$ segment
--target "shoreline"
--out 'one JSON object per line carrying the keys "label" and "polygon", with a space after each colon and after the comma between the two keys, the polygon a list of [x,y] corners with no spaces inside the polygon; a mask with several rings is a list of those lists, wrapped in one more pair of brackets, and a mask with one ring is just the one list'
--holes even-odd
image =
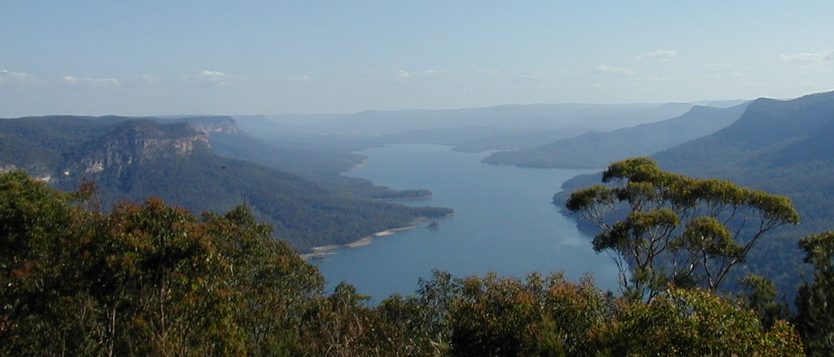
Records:
{"label": "shoreline", "polygon": [[[398,202],[421,201],[431,200],[434,194],[430,193],[429,194],[418,196],[392,197],[394,198],[373,198],[374,201],[383,202]],[[392,190],[395,191],[397,190]]]}
{"label": "shoreline", "polygon": [[[370,245],[375,238],[381,238],[395,235],[395,234],[424,226],[428,226],[428,221],[435,221],[427,217],[417,217],[406,226],[387,229],[379,232],[377,232],[348,243],[319,246],[313,247],[311,253],[298,254],[305,262],[314,259],[320,259],[329,255],[337,254],[335,253],[342,249],[352,249]],[[448,218],[455,213],[450,213],[444,216],[440,219]]]}

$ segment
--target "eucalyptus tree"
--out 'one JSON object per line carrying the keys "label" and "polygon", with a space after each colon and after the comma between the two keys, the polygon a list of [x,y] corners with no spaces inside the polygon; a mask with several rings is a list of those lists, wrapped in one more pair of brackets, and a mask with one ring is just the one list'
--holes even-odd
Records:
{"label": "eucalyptus tree", "polygon": [[811,264],[814,269],[814,277],[809,281],[804,283],[800,286],[796,301],[798,312],[796,320],[797,326],[803,337],[808,354],[812,356],[829,356],[834,354],[834,304],[830,303],[834,300],[834,231],[827,231],[822,233],[812,234],[802,239],[799,244],[806,253],[805,262]]}
{"label": "eucalyptus tree", "polygon": [[632,158],[611,164],[602,174],[602,184],[573,192],[566,204],[568,209],[598,226],[600,230],[593,240],[594,250],[608,252],[620,268],[620,284],[625,294],[637,298],[651,298],[671,284],[683,287],[701,287],[714,291],[726,281],[731,270],[743,261],[753,246],[772,230],[786,224],[798,224],[799,217],[789,198],[739,186],[729,181],[717,179],[698,179],[661,170],[654,161],[648,158]]}

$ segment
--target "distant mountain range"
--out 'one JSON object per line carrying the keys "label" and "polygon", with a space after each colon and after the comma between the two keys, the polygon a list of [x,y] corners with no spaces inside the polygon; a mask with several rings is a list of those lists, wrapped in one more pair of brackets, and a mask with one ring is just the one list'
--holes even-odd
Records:
{"label": "distant mountain range", "polygon": [[695,106],[683,115],[665,120],[616,130],[609,132],[591,132],[569,138],[559,140],[543,145],[527,149],[494,153],[483,160],[486,164],[513,165],[524,167],[589,168],[601,168],[612,162],[635,156],[645,156],[712,133],[729,125],[739,118],[746,108],[746,103],[727,108],[717,108],[702,106]]}
{"label": "distant mountain range", "polygon": [[282,145],[290,143],[292,147],[325,148],[348,150],[391,144],[440,144],[454,146],[456,150],[470,152],[514,149],[532,147],[592,130],[611,130],[660,120],[680,115],[693,107],[692,103],[662,103],[658,104],[545,104],[511,105],[466,109],[432,110],[369,111],[352,114],[258,116],[235,117],[242,129],[262,139]]}
{"label": "distant mountain range", "polygon": [[[323,184],[328,180],[312,181],[298,173],[290,173],[260,164],[220,156],[212,151],[212,137],[232,138],[239,137],[238,142],[248,141],[229,117],[150,118],[54,116],[0,120],[0,170],[23,170],[58,188],[72,191],[85,181],[94,181],[98,189],[98,198],[106,209],[121,200],[143,200],[150,196],[156,196],[193,211],[225,211],[242,202],[249,204],[259,217],[275,227],[277,237],[287,240],[300,250],[305,251],[314,246],[346,243],[379,231],[404,226],[419,217],[441,217],[452,211],[440,208],[415,208],[375,201],[371,194],[394,196],[416,196],[430,194],[422,191],[399,192],[376,187],[366,182],[348,182],[340,186]],[[269,146],[260,146],[264,154],[276,154],[279,150],[268,151]]]}
{"label": "distant mountain range", "polygon": [[[796,244],[799,238],[809,233],[834,229],[834,138],[834,92],[809,95],[791,100],[758,99],[750,103],[737,121],[714,133],[651,155],[663,169],[697,177],[716,177],[730,180],[746,186],[765,190],[790,197],[799,211],[801,222],[798,226],[784,228],[757,246],[748,258],[748,265],[754,270],[775,279],[784,291],[792,292],[797,283],[798,270],[803,270],[802,255]],[[554,196],[554,204],[562,206],[569,193],[576,189],[599,183],[599,174],[578,176],[563,184],[564,191]]]}
{"label": "distant mountain range", "polygon": [[801,217],[800,225],[784,230],[773,239],[767,240],[749,259],[759,270],[777,278],[789,279],[798,275],[795,271],[803,266],[801,252],[796,244],[798,239],[810,233],[834,229],[834,145],[834,92],[810,95],[785,101],[764,98],[754,101],[737,122],[711,135],[653,155],[664,168],[693,176],[726,178],[744,185],[762,189],[791,197]]}

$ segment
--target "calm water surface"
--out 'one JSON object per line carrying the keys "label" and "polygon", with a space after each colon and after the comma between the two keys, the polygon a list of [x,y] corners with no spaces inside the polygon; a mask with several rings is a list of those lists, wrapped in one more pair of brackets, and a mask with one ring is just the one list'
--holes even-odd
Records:
{"label": "calm water surface", "polygon": [[487,165],[479,162],[486,154],[457,153],[447,146],[429,145],[397,145],[361,151],[369,160],[346,174],[371,180],[376,184],[398,189],[423,188],[433,191],[433,198],[406,204],[449,207],[455,210],[454,216],[441,220],[436,228],[424,227],[373,240],[372,244],[363,247],[339,250],[336,254],[312,261],[326,277],[330,291],[340,281],[346,281],[356,286],[359,292],[372,296],[376,302],[394,293],[410,294],[416,290],[418,279],[430,277],[433,269],[445,270],[459,276],[496,272],[504,276],[523,277],[534,271],[545,273],[562,270],[571,280],[578,280],[582,275],[591,274],[600,288],[616,290],[616,268],[606,254],[596,254],[591,247],[591,238],[577,231],[573,220],[560,214],[558,208],[550,203],[553,193],[559,191],[562,182],[576,175],[591,172],[587,170],[535,169]]}

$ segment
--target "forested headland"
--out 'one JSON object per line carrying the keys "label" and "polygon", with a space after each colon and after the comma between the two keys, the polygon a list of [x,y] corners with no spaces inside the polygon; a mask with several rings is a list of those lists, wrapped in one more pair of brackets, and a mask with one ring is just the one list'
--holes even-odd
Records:
{"label": "forested headland", "polygon": [[219,116],[168,118],[50,116],[0,120],[0,171],[22,170],[62,190],[72,191],[85,182],[96,182],[97,200],[106,211],[123,200],[141,201],[153,195],[196,213],[204,211],[225,212],[244,200],[257,217],[275,227],[276,237],[288,241],[294,249],[305,253],[318,246],[347,244],[379,231],[407,226],[417,218],[441,218],[451,213],[451,209],[432,207],[410,207],[379,201],[383,199],[426,197],[432,194],[426,190],[397,191],[374,185],[365,180],[342,176],[338,173],[356,163],[361,157],[347,153],[294,150],[284,150],[266,144],[239,131],[233,119]]}

